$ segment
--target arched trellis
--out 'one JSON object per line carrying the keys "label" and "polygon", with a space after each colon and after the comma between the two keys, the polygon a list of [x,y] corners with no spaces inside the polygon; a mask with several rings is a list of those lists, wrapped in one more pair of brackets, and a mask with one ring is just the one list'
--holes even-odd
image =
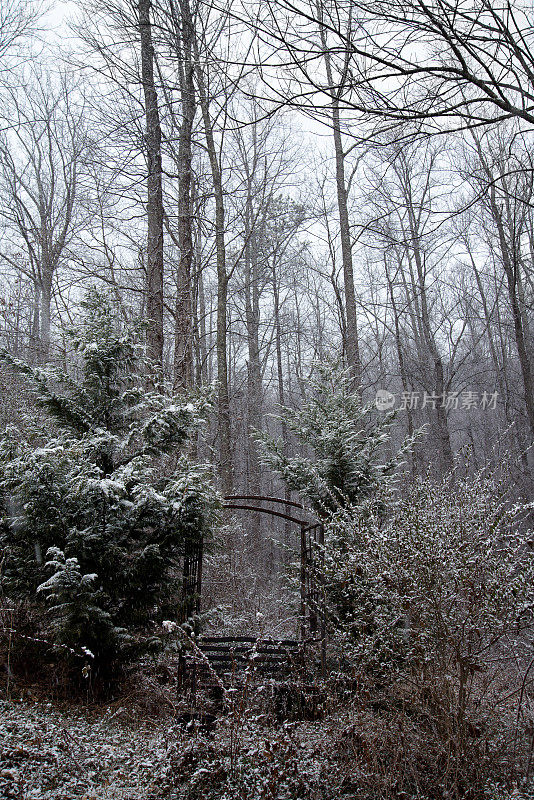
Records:
{"label": "arched trellis", "polygon": [[[298,527],[300,534],[300,613],[301,624],[300,629],[301,638],[305,639],[307,632],[315,636],[318,630],[318,611],[321,602],[319,586],[316,573],[316,557],[318,548],[324,544],[324,525],[319,522],[311,522],[305,518],[305,510],[302,504],[294,501],[268,496],[244,495],[231,495],[224,498],[223,507],[232,510],[248,511],[265,514],[282,519]],[[193,613],[199,614],[202,584],[202,565],[203,543],[201,539],[186,543],[183,572],[182,617],[186,618]],[[292,509],[292,513],[280,509],[281,506]],[[269,505],[274,505],[279,507],[270,509]],[[302,515],[297,516],[299,510]]]}

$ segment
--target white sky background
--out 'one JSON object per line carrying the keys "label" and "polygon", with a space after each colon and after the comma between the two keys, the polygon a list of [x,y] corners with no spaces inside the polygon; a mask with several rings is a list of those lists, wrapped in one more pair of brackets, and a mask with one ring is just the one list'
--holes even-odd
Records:
{"label": "white sky background", "polygon": [[[59,48],[59,58],[64,57],[68,59],[68,52],[77,50],[76,37],[68,23],[75,22],[80,10],[80,0],[53,0],[48,11],[41,21],[42,36],[51,52],[52,59],[55,54],[55,48]],[[308,168],[314,173],[317,168],[317,163],[331,158],[331,130],[321,122],[312,118],[306,114],[293,110],[290,116],[296,142],[302,150],[307,150],[310,155]],[[301,185],[300,176],[296,181]],[[293,194],[289,185],[288,193]]]}
{"label": "white sky background", "polygon": [[[294,146],[304,154],[303,162],[295,164],[295,174],[288,174],[285,194],[299,201],[306,203],[313,180],[312,176],[331,158],[331,132],[327,127],[305,115],[294,110],[289,115],[288,121]],[[69,54],[79,50],[79,43],[71,25],[80,14],[82,3],[77,0],[52,0],[49,9],[41,20],[40,26],[41,32],[39,38],[45,44],[44,63],[48,62],[52,70],[63,62],[68,67],[70,61]],[[321,254],[325,248],[324,240],[325,232],[321,223],[308,222],[305,236],[311,244],[315,257],[321,261]],[[329,172],[333,175],[332,168],[324,167],[325,171]],[[37,41],[35,50],[40,50]]]}
{"label": "white sky background", "polygon": [[55,0],[46,14],[43,20],[43,26],[47,31],[47,38],[53,39],[68,34],[67,19],[75,14],[79,4],[74,0]]}
{"label": "white sky background", "polygon": [[[332,157],[332,137],[329,128],[306,115],[293,111],[288,116],[288,124],[291,129],[291,140],[302,154],[302,161],[296,165],[295,173],[288,176],[285,193],[304,203],[313,205],[316,183],[323,171],[329,175],[329,199],[334,212],[331,219],[333,234],[337,234],[335,203],[335,175]],[[51,64],[51,69],[60,65],[63,59],[68,64],[70,52],[78,50],[76,37],[69,27],[69,21],[73,21],[78,15],[84,0],[52,0],[50,9],[41,22],[46,49],[45,59]],[[309,244],[312,257],[318,268],[324,270],[329,261],[325,237],[325,229],[322,222],[310,222],[304,235]],[[354,259],[356,291],[360,298],[365,298],[368,287],[368,276],[365,262],[370,252],[369,245],[357,244],[354,248]],[[358,202],[360,193],[359,180],[355,179],[351,198],[354,212],[352,218],[356,226],[361,219]]]}

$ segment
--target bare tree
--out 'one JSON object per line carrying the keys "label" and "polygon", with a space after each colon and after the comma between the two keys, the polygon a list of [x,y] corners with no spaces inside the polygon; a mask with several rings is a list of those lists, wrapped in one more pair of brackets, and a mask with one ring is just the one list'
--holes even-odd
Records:
{"label": "bare tree", "polygon": [[[51,305],[55,273],[67,257],[70,245],[83,219],[77,207],[83,163],[90,143],[83,122],[83,109],[77,108],[73,96],[76,90],[62,74],[54,81],[37,72],[32,84],[9,95],[10,129],[0,138],[0,175],[4,218],[12,239],[10,248],[5,247],[0,257],[14,268],[24,270],[31,278],[35,288],[35,328],[38,342],[35,357],[43,363],[48,359],[50,344]],[[20,247],[25,253],[25,266],[16,254]]]}
{"label": "bare tree", "polygon": [[489,245],[493,254],[498,253],[497,259],[504,273],[523,388],[523,395],[530,432],[534,437],[534,364],[532,348],[531,311],[528,307],[525,286],[532,279],[531,262],[531,244],[533,236],[531,207],[534,195],[533,173],[527,143],[514,133],[501,130],[482,137],[473,133],[473,140],[477,163],[471,162],[471,181],[475,184],[479,198],[479,206],[483,211],[483,222],[488,240],[495,243],[496,249]]}
{"label": "bare tree", "polygon": [[[233,137],[236,143],[237,159],[233,170],[241,187],[236,193],[236,205],[242,206],[236,224],[241,231],[236,273],[243,296],[243,307],[237,310],[242,317],[246,344],[247,397],[246,410],[249,435],[251,430],[263,429],[263,380],[273,335],[272,323],[264,316],[267,309],[267,291],[272,279],[272,263],[279,259],[281,249],[296,229],[277,194],[283,190],[284,182],[294,166],[294,156],[285,132],[277,120],[268,119],[258,122],[259,110],[253,102],[250,108],[250,124],[236,131]],[[262,477],[256,442],[247,434],[246,449],[248,464],[248,487],[253,494],[262,494]],[[282,233],[284,216],[287,227]],[[278,214],[282,219],[276,220]]]}
{"label": "bare tree", "polygon": [[246,59],[242,64],[236,59],[236,70],[232,70],[232,60],[227,51],[229,44],[228,28],[231,19],[228,8],[219,11],[211,7],[205,7],[202,22],[193,33],[192,49],[197,97],[202,119],[205,144],[210,166],[214,212],[213,227],[214,231],[217,286],[216,321],[217,396],[219,470],[222,490],[227,494],[231,492],[234,485],[230,412],[228,347],[228,286],[237,261],[229,265],[227,250],[227,234],[226,191],[223,178],[224,164],[223,142],[225,137],[229,106],[245,69]]}
{"label": "bare tree", "polygon": [[[93,122],[106,136],[106,156],[101,167],[106,174],[113,173],[115,197],[122,197],[123,226],[129,231],[120,231],[138,262],[137,285],[133,289],[138,295],[143,315],[147,319],[146,346],[152,381],[160,381],[163,374],[165,305],[164,300],[164,252],[163,143],[164,139],[161,104],[158,94],[161,88],[157,66],[158,30],[155,20],[160,4],[151,0],[120,0],[105,3],[100,0],[84,0],[79,4],[81,13],[76,26],[76,32],[86,51],[84,60],[78,57],[78,66],[90,75],[96,75],[95,98],[92,109]],[[139,218],[146,220],[145,244],[140,248]]]}
{"label": "bare tree", "polygon": [[[436,319],[437,298],[433,269],[443,256],[443,250],[432,231],[438,150],[427,146],[420,148],[394,146],[380,154],[382,158],[374,189],[375,194],[374,207],[375,222],[368,225],[372,237],[379,235],[380,248],[388,253],[385,262],[388,293],[392,304],[399,363],[403,374],[403,384],[407,384],[406,363],[400,340],[400,321],[396,292],[400,289],[410,326],[413,345],[411,359],[417,366],[417,382],[424,388],[426,400],[425,406],[434,430],[434,439],[438,444],[438,453],[441,471],[445,472],[452,467],[453,455],[447,420],[445,397],[451,383],[450,364],[449,373],[440,347],[440,328],[444,328],[446,313]],[[397,275],[396,280],[391,277],[392,267]]]}
{"label": "bare tree", "polygon": [[344,338],[347,363],[351,371],[355,386],[359,387],[361,383],[361,364],[359,348],[357,315],[352,252],[352,246],[348,202],[348,190],[346,178],[345,151],[342,134],[340,99],[345,89],[344,82],[349,57],[348,53],[342,67],[342,74],[334,78],[332,51],[328,44],[328,33],[322,21],[323,17],[323,2],[316,2],[317,14],[320,24],[320,37],[327,81],[330,86],[339,85],[332,100],[331,121],[335,155],[336,186],[345,300],[345,321]]}
{"label": "bare tree", "polygon": [[179,0],[177,6],[170,0],[169,5],[174,34],[173,41],[177,61],[180,97],[181,120],[179,128],[178,163],[178,231],[179,261],[177,275],[177,291],[175,317],[174,383],[176,388],[186,388],[192,385],[193,378],[193,351],[192,299],[191,284],[194,262],[194,204],[192,192],[193,168],[193,128],[196,109],[196,94],[194,80],[193,46],[194,34],[194,20],[189,0]]}
{"label": "bare tree", "polygon": [[[273,45],[270,55],[264,54],[264,73],[272,96],[282,104],[288,100],[303,107],[309,112],[326,116],[333,100],[346,110],[373,123],[402,124],[404,135],[424,127],[427,132],[478,126],[509,118],[517,118],[534,125],[534,32],[530,19],[532,9],[514,1],[498,5],[485,0],[473,0],[468,4],[455,0],[435,3],[424,0],[330,0],[319,4],[314,0],[269,0],[251,14],[251,25],[262,30],[262,42],[268,35]],[[278,71],[287,67],[295,74],[289,94],[269,71],[269,66]],[[328,37],[328,53],[336,76],[331,80],[320,67],[326,51],[324,38],[315,36],[318,26]],[[362,135],[362,130],[352,130],[355,135]]]}
{"label": "bare tree", "polygon": [[14,54],[22,40],[35,33],[38,21],[43,9],[43,4],[34,0],[1,0],[0,5],[0,75],[11,68],[5,61],[8,56]]}

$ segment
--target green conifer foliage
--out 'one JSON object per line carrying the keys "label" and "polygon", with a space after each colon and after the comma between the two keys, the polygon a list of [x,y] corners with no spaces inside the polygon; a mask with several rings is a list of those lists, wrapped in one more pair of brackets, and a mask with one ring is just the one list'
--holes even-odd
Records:
{"label": "green conifer foliage", "polygon": [[411,441],[406,441],[394,458],[383,461],[383,445],[388,441],[391,427],[394,422],[394,413],[379,416],[373,403],[364,405],[358,393],[352,391],[350,374],[339,366],[323,365],[316,366],[316,375],[309,382],[310,398],[301,409],[283,408],[281,415],[300,447],[308,450],[309,455],[289,457],[284,452],[283,443],[263,433],[257,433],[256,437],[262,449],[263,459],[290,487],[310,502],[314,510],[323,518],[329,518],[337,509],[378,500],[390,480],[404,453],[412,445]]}
{"label": "green conifer foliage", "polygon": [[20,442],[17,431],[9,430],[0,443],[0,488],[3,510],[0,529],[5,556],[4,591],[12,597],[47,605],[49,628],[44,633],[67,652],[90,650],[94,658],[93,670],[105,670],[154,644],[155,624],[176,614],[180,587],[180,561],[186,540],[209,536],[216,519],[217,501],[207,468],[192,463],[182,451],[191,433],[196,431],[210,403],[206,396],[184,399],[145,390],[136,370],[142,357],[140,330],[121,328],[108,301],[95,291],[85,300],[84,319],[78,331],[70,334],[78,359],[78,379],[50,370],[35,370],[3,354],[5,359],[34,385],[37,397],[55,423],[57,435],[43,442],[43,431]]}

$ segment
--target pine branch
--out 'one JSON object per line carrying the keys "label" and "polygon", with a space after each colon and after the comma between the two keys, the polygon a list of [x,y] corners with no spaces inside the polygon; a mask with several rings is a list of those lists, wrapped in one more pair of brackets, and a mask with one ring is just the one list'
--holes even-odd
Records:
{"label": "pine branch", "polygon": [[62,426],[69,427],[79,434],[88,433],[93,426],[91,417],[71,399],[60,395],[49,388],[48,381],[53,377],[51,373],[42,369],[32,367],[24,362],[14,357],[5,350],[0,350],[0,360],[9,366],[19,375],[27,379],[31,383],[36,394],[36,402],[47,410]]}

